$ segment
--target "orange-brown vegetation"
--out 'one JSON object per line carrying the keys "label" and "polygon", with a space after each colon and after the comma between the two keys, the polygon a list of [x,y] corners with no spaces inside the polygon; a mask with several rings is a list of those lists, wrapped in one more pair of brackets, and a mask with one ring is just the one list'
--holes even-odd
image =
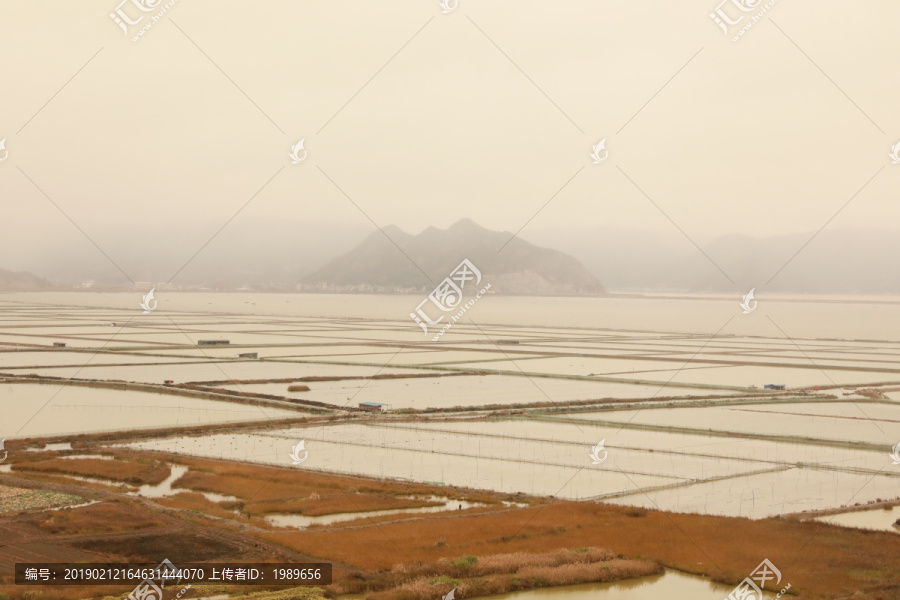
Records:
{"label": "orange-brown vegetation", "polygon": [[164,480],[170,473],[169,466],[156,462],[137,462],[119,459],[115,460],[89,459],[69,459],[53,458],[48,460],[21,462],[16,463],[15,467],[16,471],[33,471],[47,473],[55,473],[106,479],[119,482],[138,484],[157,484]]}
{"label": "orange-brown vegetation", "polygon": [[207,535],[199,535],[177,531],[168,531],[161,533],[157,533],[128,537],[114,537],[107,539],[78,539],[71,542],[72,546],[129,562],[139,562],[155,563],[159,561],[161,556],[169,558],[173,563],[238,560],[241,556],[241,549],[211,532]]}
{"label": "orange-brown vegetation", "polygon": [[[243,500],[242,511],[252,515],[297,512],[312,516],[352,512],[433,506],[437,504],[429,497],[449,494],[458,498],[458,493],[439,486],[399,483],[317,473],[212,461],[204,459],[178,459],[191,469],[175,483],[176,487],[234,496]],[[496,494],[481,493],[472,495],[479,501],[497,503]]]}
{"label": "orange-brown vegetation", "polygon": [[[265,533],[260,536],[301,551],[351,564],[370,571],[391,569],[397,562],[436,564],[441,560],[470,554],[479,556],[522,552],[529,553],[600,544],[614,553],[630,557],[643,557],[680,570],[710,576],[713,580],[730,585],[738,583],[765,558],[769,558],[793,584],[792,591],[809,598],[831,598],[851,595],[858,590],[892,589],[895,595],[900,589],[900,537],[893,533],[844,529],[824,524],[779,520],[754,520],[646,511],[644,515],[627,516],[628,508],[582,502],[554,501],[544,505],[478,515],[443,513],[364,527],[334,527],[287,533]],[[391,552],[371,551],[390,542]]]}
{"label": "orange-brown vegetation", "polygon": [[[261,542],[233,534],[236,528],[210,527],[218,522],[193,512],[163,515],[140,499],[130,497],[57,512],[0,513],[0,600],[71,600],[85,598],[124,598],[134,586],[90,586],[24,587],[11,584],[13,565],[18,562],[96,562],[100,561],[157,563],[165,556],[176,562],[211,561],[289,562],[293,559],[276,548],[263,548]],[[255,588],[220,586],[221,590],[244,595]],[[185,597],[201,596],[212,586],[195,586]],[[334,573],[347,573],[336,565]],[[291,595],[272,596],[287,600]],[[314,594],[309,598],[317,598],[321,594]]]}
{"label": "orange-brown vegetation", "polygon": [[417,499],[405,498],[379,493],[363,493],[358,492],[327,495],[321,495],[316,499],[304,499],[295,501],[277,502],[253,502],[245,505],[247,511],[253,514],[288,513],[298,512],[310,516],[318,516],[332,514],[435,506],[444,504],[426,499]]}
{"label": "orange-brown vegetation", "polygon": [[[99,586],[25,586],[0,585],[0,600],[70,600],[74,598],[82,599],[119,600],[126,598],[134,588],[134,584],[115,586],[111,585]],[[309,586],[301,587],[267,589],[263,586],[205,585],[193,585],[181,596],[182,600],[192,598],[206,598],[217,595],[238,597],[242,600],[324,600],[322,588]],[[163,592],[163,597],[167,600],[175,600],[183,587],[179,585],[167,587]]]}
{"label": "orange-brown vegetation", "polygon": [[72,510],[47,511],[29,514],[25,520],[43,531],[54,534],[73,534],[104,533],[144,529],[161,525],[160,521],[147,511],[137,510],[134,506],[113,502],[102,502]]}
{"label": "orange-brown vegetation", "polygon": [[[434,600],[451,588],[446,585],[458,578],[460,598],[517,589],[530,585],[554,585],[646,573],[648,562],[707,576],[715,581],[734,586],[766,557],[779,567],[793,594],[808,598],[851,598],[858,600],[900,599],[900,536],[894,533],[841,528],[823,523],[781,519],[757,520],[670,513],[586,502],[534,499],[524,508],[504,508],[499,502],[504,495],[210,460],[178,457],[191,471],[176,485],[236,496],[246,505],[314,503],[343,495],[359,502],[359,509],[368,510],[390,497],[442,495],[492,504],[482,509],[382,516],[376,524],[358,521],[302,530],[269,528],[256,518],[238,522],[202,516],[229,516],[229,506],[210,502],[192,492],[154,501],[140,499],[140,504],[154,503],[195,530],[192,535],[154,530],[127,537],[87,538],[65,544],[106,555],[151,562],[166,554],[175,562],[213,560],[264,548],[280,548],[335,564],[335,584],[329,593],[362,592],[381,600],[416,600],[425,594]],[[580,553],[572,549],[600,547],[608,551],[586,550],[584,560],[560,560]],[[129,502],[112,509],[120,512],[112,518],[125,521]],[[133,524],[145,520],[147,508],[135,505],[136,515]],[[160,455],[135,452],[131,459]],[[15,550],[15,544],[0,548],[0,552]],[[0,529],[6,526],[8,517],[0,517]],[[187,508],[183,514],[165,507]]]}
{"label": "orange-brown vegetation", "polygon": [[301,392],[310,391],[310,387],[306,385],[300,384],[294,384],[296,385],[291,385],[287,388],[289,392]]}
{"label": "orange-brown vegetation", "polygon": [[[606,582],[661,573],[663,568],[653,561],[621,559],[607,551],[596,548],[583,548],[574,550],[562,549],[541,553],[518,553],[491,555],[479,558],[473,555],[461,557],[453,561],[444,559],[433,565],[397,565],[382,583],[387,588],[366,595],[371,600],[428,600],[447,594],[452,588],[456,588],[456,594],[461,598],[498,594],[534,588],[592,582]],[[355,586],[351,585],[347,586],[351,591]]]}
{"label": "orange-brown vegetation", "polygon": [[[390,522],[408,519],[413,519],[420,521],[428,516],[421,513],[409,512],[407,513],[402,512],[383,515],[378,515],[354,519],[352,523],[353,527],[369,526],[376,525],[381,522]],[[476,507],[472,507],[462,510],[456,510],[450,509],[446,511],[437,511],[445,515],[449,514],[456,515],[465,515],[469,516],[477,514],[483,514],[510,509],[496,504],[495,506]],[[317,525],[310,525],[310,528],[323,527],[330,527],[335,525]],[[339,523],[337,527],[352,525],[348,523]]]}

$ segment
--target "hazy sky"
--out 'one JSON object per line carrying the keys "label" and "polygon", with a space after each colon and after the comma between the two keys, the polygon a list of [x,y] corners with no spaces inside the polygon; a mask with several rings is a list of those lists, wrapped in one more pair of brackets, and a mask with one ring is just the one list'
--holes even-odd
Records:
{"label": "hazy sky", "polygon": [[[819,229],[882,168],[830,227],[898,227],[900,165],[892,165],[887,153],[900,139],[900,52],[896,51],[900,3],[780,0],[737,44],[730,41],[708,16],[718,0],[617,2],[589,0],[556,2],[459,0],[458,9],[443,15],[437,0],[408,2],[180,0],[135,44],[108,18],[118,0],[49,1],[6,0],[0,6],[0,133],[10,157],[0,165],[0,259],[77,231],[34,185],[40,186],[100,247],[122,237],[153,247],[167,240],[146,238],[165,226],[173,237],[198,234],[187,225],[223,224],[253,197],[239,219],[249,216],[371,225],[360,209],[381,227],[393,223],[412,233],[468,217],[491,229],[515,231],[533,218],[528,228],[591,226],[673,231],[675,227],[635,186],[641,187],[686,234],[702,241],[727,232],[767,235]],[[594,166],[587,153],[605,137],[610,159]],[[290,165],[289,147],[305,136],[308,159]],[[122,8],[130,15],[142,14],[129,2]],[[728,2],[728,14],[741,14]]]}

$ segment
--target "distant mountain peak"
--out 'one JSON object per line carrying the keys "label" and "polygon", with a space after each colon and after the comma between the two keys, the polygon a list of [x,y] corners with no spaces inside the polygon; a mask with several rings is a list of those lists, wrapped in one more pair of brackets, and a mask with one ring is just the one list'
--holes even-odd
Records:
{"label": "distant mountain peak", "polygon": [[509,244],[511,233],[488,230],[470,219],[461,219],[445,229],[429,227],[417,235],[411,235],[392,225],[370,235],[352,250],[330,262],[303,280],[304,286],[313,289],[331,289],[339,291],[409,291],[430,289],[445,278],[462,260],[468,259],[475,265],[497,293],[525,295],[605,295],[603,285],[575,258],[555,250],[539,247],[519,239]]}
{"label": "distant mountain peak", "polygon": [[451,225],[446,231],[458,231],[462,230],[471,231],[490,231],[468,218],[462,218]]}
{"label": "distant mountain peak", "polygon": [[[395,225],[389,225],[380,229],[382,232],[388,234],[392,234],[409,235],[401,229]],[[377,234],[379,232],[373,232],[373,234]]]}

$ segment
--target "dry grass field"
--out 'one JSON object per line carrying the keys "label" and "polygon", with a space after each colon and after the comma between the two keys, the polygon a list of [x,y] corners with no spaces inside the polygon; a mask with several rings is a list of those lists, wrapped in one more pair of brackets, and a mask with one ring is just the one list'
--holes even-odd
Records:
{"label": "dry grass field", "polygon": [[89,458],[83,459],[54,459],[39,461],[20,462],[17,466],[17,470],[26,471],[34,471],[43,473],[64,474],[105,479],[117,482],[133,484],[158,484],[168,476],[170,471],[167,466],[154,461],[143,462],[120,460],[108,460]]}
{"label": "dry grass field", "polygon": [[[425,600],[439,597],[455,586],[459,598],[573,583],[608,581],[656,573],[663,567],[704,575],[724,584],[735,585],[765,556],[790,575],[791,591],[801,598],[853,598],[857,600],[885,600],[896,598],[900,585],[900,536],[786,519],[756,520],[670,513],[593,503],[531,498],[529,505],[509,506],[500,501],[517,499],[491,493],[282,469],[204,459],[176,459],[191,468],[182,486],[238,496],[245,506],[269,507],[301,513],[321,511],[321,499],[330,497],[336,506],[365,510],[398,505],[405,496],[442,494],[488,504],[483,508],[422,514],[392,514],[304,529],[275,528],[258,516],[246,518],[224,503],[211,502],[194,491],[159,499],[125,496],[119,490],[91,488],[76,480],[54,485],[53,493],[78,491],[99,503],[54,513],[26,511],[0,516],[0,535],[17,542],[0,545],[0,556],[8,565],[18,560],[34,560],[33,547],[56,560],[96,560],[153,562],[168,556],[173,562],[215,560],[327,561],[335,564],[334,583],[325,594],[360,593],[374,600]],[[42,600],[70,600],[111,595],[113,588],[56,588],[42,589]],[[15,467],[10,477],[26,481],[34,476],[36,486],[50,486],[33,467],[42,463],[37,452],[24,472]],[[162,455],[128,452],[113,463],[150,464],[162,460]],[[22,589],[5,583],[0,590],[12,599],[22,598]],[[23,538],[44,546],[22,544]],[[184,597],[196,597],[196,589]]]}
{"label": "dry grass field", "polygon": [[[242,511],[251,515],[275,513],[297,513],[314,516],[342,513],[434,506],[440,504],[426,499],[435,495],[463,499],[459,492],[444,487],[372,480],[361,478],[255,466],[242,464],[178,457],[178,462],[190,468],[189,472],[176,482],[177,487],[198,491],[234,496],[241,499]],[[466,500],[499,503],[496,494],[475,492],[466,494]]]}

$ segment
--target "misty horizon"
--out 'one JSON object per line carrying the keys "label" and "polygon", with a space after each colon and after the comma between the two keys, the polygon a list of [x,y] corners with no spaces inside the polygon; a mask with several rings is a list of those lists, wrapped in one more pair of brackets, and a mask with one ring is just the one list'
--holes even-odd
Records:
{"label": "misty horizon", "polygon": [[[900,258],[900,239],[887,229],[837,228],[819,233],[811,231],[769,236],[731,233],[700,240],[702,252],[678,232],[644,232],[610,227],[529,227],[516,236],[510,231],[498,232],[545,248],[560,251],[580,261],[610,292],[727,292],[736,288],[719,273],[710,259],[741,280],[734,284],[761,288],[783,262],[790,276],[777,278],[768,287],[771,291],[850,294],[900,293],[900,284],[885,280],[882,273]],[[396,230],[412,236],[450,229],[430,226],[413,233],[389,224],[380,233],[359,225],[252,218],[223,230],[171,284],[175,288],[249,289],[291,291],[307,277],[372,236],[390,235]],[[89,242],[76,234],[45,245],[41,251],[9,257],[0,269],[30,273],[48,280],[53,286],[74,287],[90,281],[98,288],[129,288],[133,286]],[[174,231],[161,229],[147,238],[149,248],[135,253],[133,240],[115,239],[116,231],[94,232],[105,244],[106,253],[138,282],[164,283],[179,266],[177,261],[198,251],[195,244],[216,226],[211,222],[203,229]],[[793,267],[788,259],[803,247]],[[152,240],[166,238],[166,245],[155,245]]]}

